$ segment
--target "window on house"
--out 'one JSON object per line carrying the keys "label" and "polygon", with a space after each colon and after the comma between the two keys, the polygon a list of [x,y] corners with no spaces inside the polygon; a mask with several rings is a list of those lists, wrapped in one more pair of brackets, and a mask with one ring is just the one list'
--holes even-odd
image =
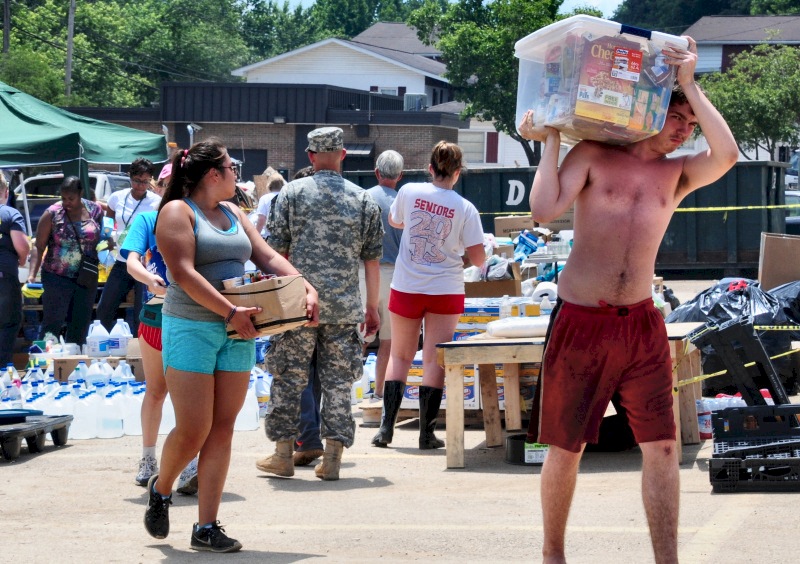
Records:
{"label": "window on house", "polygon": [[396,87],[378,87],[378,92],[381,94],[395,96],[399,95],[398,94],[398,88]]}
{"label": "window on house", "polygon": [[458,137],[458,144],[462,149],[464,159],[468,164],[485,163],[485,132],[481,131],[459,130]]}

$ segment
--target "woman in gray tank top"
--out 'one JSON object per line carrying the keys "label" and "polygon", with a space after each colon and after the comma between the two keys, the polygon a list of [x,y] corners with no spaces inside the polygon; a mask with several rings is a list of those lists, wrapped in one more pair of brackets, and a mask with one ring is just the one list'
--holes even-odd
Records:
{"label": "woman in gray tank top", "polygon": [[[235,194],[236,168],[221,141],[211,138],[176,154],[172,161],[172,176],[161,203],[156,225],[157,244],[166,264],[169,284],[163,309],[162,334],[165,379],[175,409],[176,424],[163,446],[159,473],[152,476],[148,484],[149,500],[144,521],[147,532],[156,538],[165,538],[169,531],[169,508],[173,484],[186,464],[199,452],[198,475],[198,521],[192,529],[190,548],[216,552],[233,552],[241,549],[241,543],[226,536],[217,519],[221,496],[230,461],[231,445],[235,419],[243,404],[255,358],[254,339],[257,335],[250,316],[258,312],[258,308],[235,307],[221,292],[222,280],[243,275],[245,262],[250,258],[262,271],[283,275],[298,274],[297,270],[284,258],[267,245],[241,210],[227,201]],[[306,282],[308,324],[318,323],[317,292]],[[226,322],[243,338],[229,340],[226,330]]]}

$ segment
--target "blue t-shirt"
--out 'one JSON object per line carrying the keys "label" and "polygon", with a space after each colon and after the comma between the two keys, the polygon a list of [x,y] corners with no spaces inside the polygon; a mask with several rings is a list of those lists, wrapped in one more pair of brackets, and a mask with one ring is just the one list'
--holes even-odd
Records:
{"label": "blue t-shirt", "polygon": [[[148,211],[137,215],[130,227],[120,250],[120,254],[125,261],[132,250],[145,258],[145,264],[148,271],[158,275],[167,283],[166,266],[162,256],[158,250],[154,230],[158,211]],[[146,290],[146,301],[152,299],[154,295]]]}
{"label": "blue t-shirt", "polygon": [[383,253],[380,264],[395,264],[400,247],[403,230],[393,227],[389,222],[389,215],[392,204],[398,195],[396,190],[379,185],[367,190],[367,192],[379,206],[381,210],[381,217],[384,229],[384,233],[382,241]]}
{"label": "blue t-shirt", "polygon": [[15,208],[5,205],[0,205],[0,272],[11,277],[18,277],[19,257],[13,244],[11,233],[12,230],[18,230],[23,233],[27,233],[22,215]]}

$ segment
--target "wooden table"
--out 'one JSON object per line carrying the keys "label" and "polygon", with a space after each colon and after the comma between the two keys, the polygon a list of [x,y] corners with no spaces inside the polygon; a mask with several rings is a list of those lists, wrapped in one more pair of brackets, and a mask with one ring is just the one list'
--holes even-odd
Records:
{"label": "wooden table", "polygon": [[[544,350],[544,339],[540,337],[506,339],[479,339],[448,342],[437,345],[438,361],[445,369],[446,401],[446,436],[447,468],[464,468],[464,419],[462,366],[466,364],[478,364],[480,387],[487,447],[502,446],[503,438],[496,382],[495,364],[504,364],[505,423],[507,432],[521,430],[521,407],[519,391],[519,363],[541,363]],[[678,386],[678,382],[701,374],[699,351],[685,339],[687,335],[703,323],[677,323],[667,325],[673,368],[673,380],[676,393],[673,409],[677,428],[680,429],[677,441],[679,458],[682,462],[682,444],[695,444],[699,442],[695,402],[700,396],[700,384],[696,383],[686,386]]]}

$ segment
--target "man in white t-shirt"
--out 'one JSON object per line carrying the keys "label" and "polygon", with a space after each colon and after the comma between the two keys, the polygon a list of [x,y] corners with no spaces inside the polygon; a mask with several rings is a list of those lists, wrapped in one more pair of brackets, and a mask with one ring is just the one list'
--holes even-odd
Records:
{"label": "man in white t-shirt", "polygon": [[[141,213],[158,209],[161,198],[148,189],[153,178],[154,164],[147,159],[142,158],[134,160],[130,167],[131,188],[113,193],[108,199],[106,216],[116,220],[117,245],[121,246],[129,228],[136,216]],[[109,332],[113,328],[119,307],[130,291],[134,289],[134,306],[132,331],[135,337],[138,331],[138,320],[143,301],[143,285],[135,280],[128,272],[126,261],[119,255],[104,285],[95,315]]]}
{"label": "man in white t-shirt", "polygon": [[268,186],[268,192],[260,198],[257,206],[256,229],[266,241],[269,236],[269,231],[266,225],[269,217],[272,202],[286,182],[281,175],[275,174],[270,179]]}

